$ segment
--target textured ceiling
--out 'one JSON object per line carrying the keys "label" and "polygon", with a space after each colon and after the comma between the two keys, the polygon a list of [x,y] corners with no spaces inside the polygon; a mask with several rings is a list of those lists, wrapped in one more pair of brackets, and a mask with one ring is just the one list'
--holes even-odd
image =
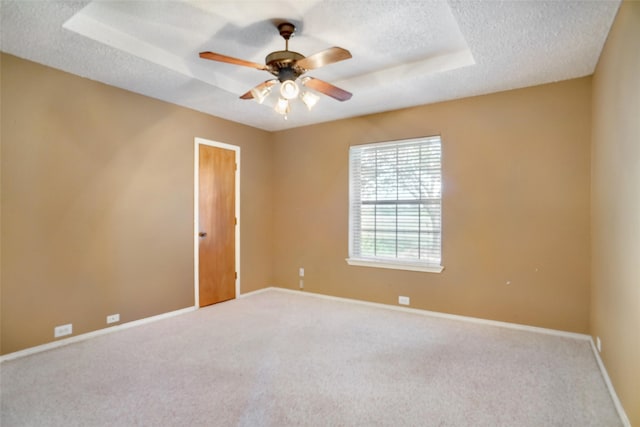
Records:
{"label": "textured ceiling", "polygon": [[[585,76],[592,74],[620,1],[474,1],[376,0],[242,1],[8,1],[0,3],[2,51],[78,75],[231,120],[267,130],[279,130],[304,125]],[[273,76],[264,71],[200,59],[199,51],[212,51],[262,64],[267,53],[285,48],[274,23],[286,20],[298,27],[288,47],[307,56],[336,45],[349,50],[353,57],[306,73],[354,93],[352,99],[341,103],[325,95],[311,112],[297,99],[287,120],[272,110],[275,93],[263,104],[237,98],[251,88]]]}

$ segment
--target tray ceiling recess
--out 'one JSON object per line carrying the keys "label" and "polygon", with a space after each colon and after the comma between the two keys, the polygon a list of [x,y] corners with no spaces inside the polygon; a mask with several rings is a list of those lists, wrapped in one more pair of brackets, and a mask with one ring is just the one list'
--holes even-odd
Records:
{"label": "tray ceiling recess", "polygon": [[[319,0],[301,1],[136,1],[116,2],[94,1],[2,1],[0,5],[2,51],[97,81],[255,127],[272,131],[574,78],[592,74],[620,1],[443,1],[407,1],[381,0],[376,2]],[[203,60],[198,53],[209,51],[263,65],[269,52],[283,51],[283,40],[275,27],[287,21],[297,28],[289,42],[296,50],[310,56],[339,45],[351,53],[350,60],[316,68],[308,75],[354,95],[346,102],[310,88],[320,99],[310,112],[298,98],[285,119],[273,110],[278,97],[259,103],[238,98],[265,81],[265,76],[250,67],[234,66],[224,62]]]}

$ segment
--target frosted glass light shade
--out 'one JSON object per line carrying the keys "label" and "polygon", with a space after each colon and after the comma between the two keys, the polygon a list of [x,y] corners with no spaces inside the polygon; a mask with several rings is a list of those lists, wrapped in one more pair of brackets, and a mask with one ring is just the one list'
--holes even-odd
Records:
{"label": "frosted glass light shade", "polygon": [[313,93],[305,91],[300,96],[300,98],[304,103],[307,107],[309,111],[310,110],[315,106],[319,99],[319,96],[318,96]]}
{"label": "frosted glass light shade", "polygon": [[251,93],[253,97],[253,98],[257,103],[262,104],[271,91],[271,87],[264,87],[261,89],[255,88],[251,89]]}
{"label": "frosted glass light shade", "polygon": [[275,111],[280,114],[285,115],[289,113],[290,111],[290,107],[289,102],[287,99],[283,98],[279,98],[279,99],[275,106]]}
{"label": "frosted glass light shade", "polygon": [[282,97],[288,100],[293,99],[297,97],[299,93],[299,89],[295,81],[291,80],[285,80],[281,85],[280,89],[280,93]]}

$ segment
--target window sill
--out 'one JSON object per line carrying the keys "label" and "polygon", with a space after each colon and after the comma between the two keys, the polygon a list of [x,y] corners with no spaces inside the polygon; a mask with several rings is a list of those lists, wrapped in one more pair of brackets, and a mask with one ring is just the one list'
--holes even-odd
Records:
{"label": "window sill", "polygon": [[441,273],[444,268],[443,266],[419,264],[396,262],[388,262],[376,260],[348,258],[345,260],[349,265],[358,266],[380,268],[403,270],[424,272],[437,273]]}

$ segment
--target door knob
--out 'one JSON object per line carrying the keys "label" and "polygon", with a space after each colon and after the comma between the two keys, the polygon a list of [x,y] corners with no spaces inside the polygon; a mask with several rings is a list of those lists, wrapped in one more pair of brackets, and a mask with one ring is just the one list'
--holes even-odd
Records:
{"label": "door knob", "polygon": [[199,232],[199,237],[206,237],[207,235],[207,233],[205,232]]}

